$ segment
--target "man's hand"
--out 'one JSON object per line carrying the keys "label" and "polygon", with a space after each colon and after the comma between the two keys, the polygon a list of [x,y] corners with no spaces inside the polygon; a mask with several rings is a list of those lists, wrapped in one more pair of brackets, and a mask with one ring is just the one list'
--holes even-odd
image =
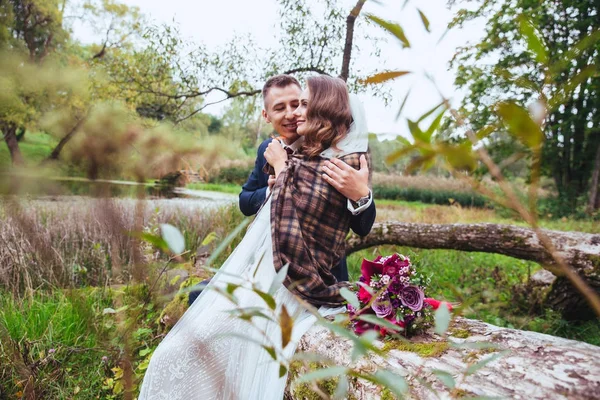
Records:
{"label": "man's hand", "polygon": [[285,166],[285,163],[288,157],[287,153],[279,141],[276,139],[269,144],[264,154],[266,161],[274,168],[275,172],[275,176],[278,176]]}
{"label": "man's hand", "polygon": [[369,189],[368,185],[369,175],[368,164],[365,156],[363,154],[360,159],[360,170],[356,170],[348,165],[344,162],[338,159],[334,158],[326,162],[323,168],[323,179],[330,184],[349,200],[356,202],[361,198],[369,195]]}
{"label": "man's hand", "polygon": [[276,177],[274,175],[270,175],[268,179],[268,186],[269,190],[273,190],[272,189],[276,181]]}

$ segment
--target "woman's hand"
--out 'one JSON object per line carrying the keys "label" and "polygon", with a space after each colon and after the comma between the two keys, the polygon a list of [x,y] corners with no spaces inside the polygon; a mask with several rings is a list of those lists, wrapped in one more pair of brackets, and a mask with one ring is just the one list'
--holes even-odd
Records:
{"label": "woman's hand", "polygon": [[266,161],[274,168],[275,172],[275,176],[276,178],[284,168],[288,157],[287,153],[280,142],[275,138],[268,146],[264,154]]}

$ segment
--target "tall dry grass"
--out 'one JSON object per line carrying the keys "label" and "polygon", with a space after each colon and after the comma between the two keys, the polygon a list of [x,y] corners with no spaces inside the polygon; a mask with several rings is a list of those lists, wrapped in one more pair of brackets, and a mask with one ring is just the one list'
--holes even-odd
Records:
{"label": "tall dry grass", "polygon": [[184,232],[187,247],[192,255],[208,234],[214,232],[216,236],[215,244],[226,235],[244,218],[235,206],[221,208],[201,206],[196,200],[186,199],[156,200],[71,198],[61,198],[57,201],[43,200],[31,200],[16,202],[4,200],[0,205],[0,287],[17,294],[29,289],[45,287],[75,287],[83,285],[100,285],[126,282],[137,274],[136,280],[144,278],[146,265],[160,257],[151,247],[138,239],[132,232],[141,231],[157,233],[159,223],[170,223]]}

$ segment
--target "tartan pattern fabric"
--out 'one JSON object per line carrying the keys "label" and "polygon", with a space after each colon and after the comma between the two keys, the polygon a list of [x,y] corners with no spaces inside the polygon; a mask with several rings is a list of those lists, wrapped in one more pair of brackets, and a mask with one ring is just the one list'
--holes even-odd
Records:
{"label": "tartan pattern fabric", "polygon": [[[322,158],[306,159],[303,155],[295,154],[288,159],[286,168],[282,171],[273,188],[271,208],[272,234],[275,270],[279,271],[284,265],[288,264],[288,273],[284,283],[287,288],[303,299],[316,306],[340,306],[344,301],[339,292],[346,283],[338,282],[330,271],[345,255],[345,239],[349,231],[351,216],[347,209],[347,199],[340,193],[322,179],[322,167],[327,160]],[[353,153],[339,158],[355,169],[360,169],[360,153]]]}

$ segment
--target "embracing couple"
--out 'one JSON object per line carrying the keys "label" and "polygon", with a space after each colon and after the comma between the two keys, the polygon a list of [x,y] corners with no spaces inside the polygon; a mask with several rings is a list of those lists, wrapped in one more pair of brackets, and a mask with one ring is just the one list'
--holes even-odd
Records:
{"label": "embracing couple", "polygon": [[[304,92],[295,78],[281,74],[268,80],[263,89],[264,105],[263,115],[281,137],[261,143],[254,169],[240,196],[240,208],[245,215],[258,214],[243,239],[200,295],[160,344],[152,356],[141,390],[139,399],[217,399],[282,400],[287,376],[280,376],[280,364],[271,357],[274,353],[285,359],[291,358],[301,337],[316,322],[316,317],[306,310],[305,304],[312,304],[323,317],[346,311],[340,289],[347,284],[348,276],[345,260],[345,239],[351,227],[360,236],[369,233],[375,217],[375,208],[369,188],[369,174],[367,163],[368,134],[363,107],[355,97],[349,96],[346,85],[341,79],[324,76],[309,77]],[[261,316],[281,315],[283,308],[294,320],[290,341],[283,346],[281,329],[278,321]],[[251,321],[235,317],[235,308],[243,308],[254,315]],[[256,289],[271,294],[277,304],[274,312],[270,306]],[[283,277],[283,285],[276,285]],[[287,275],[278,274],[283,269]]]}

